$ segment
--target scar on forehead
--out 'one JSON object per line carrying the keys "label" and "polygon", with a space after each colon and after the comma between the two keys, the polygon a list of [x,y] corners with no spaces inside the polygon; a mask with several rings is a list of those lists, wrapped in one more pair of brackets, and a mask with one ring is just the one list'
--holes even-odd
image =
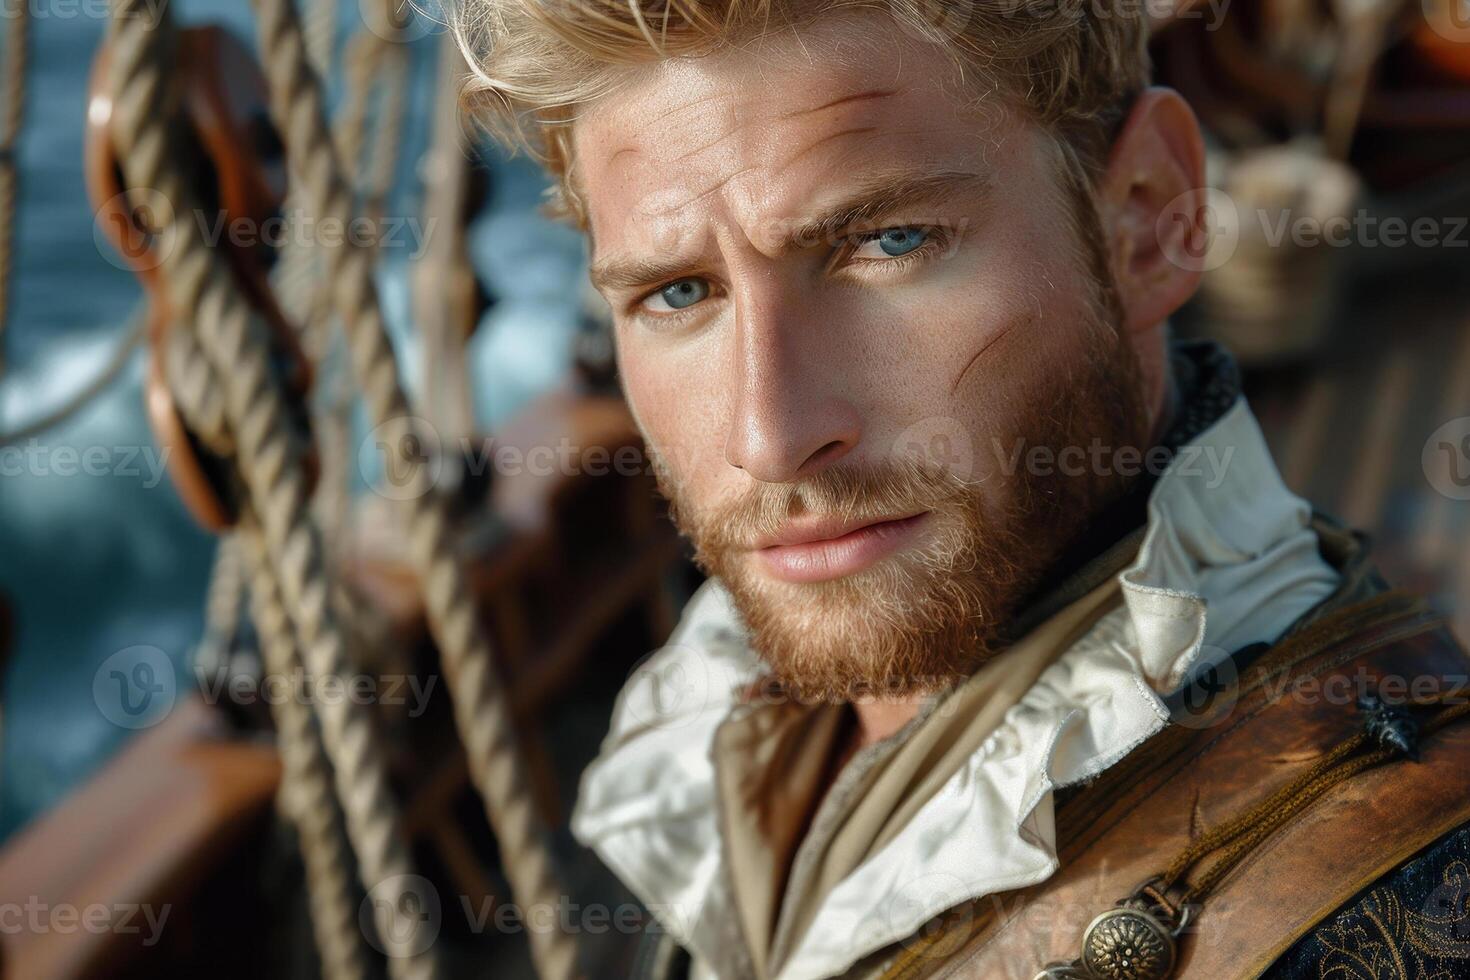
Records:
{"label": "scar on forehead", "polygon": [[891,89],[883,90],[871,90],[855,93],[832,100],[815,107],[791,111],[783,115],[782,119],[790,119],[818,112],[844,104],[865,101],[872,101],[897,95],[897,90]]}

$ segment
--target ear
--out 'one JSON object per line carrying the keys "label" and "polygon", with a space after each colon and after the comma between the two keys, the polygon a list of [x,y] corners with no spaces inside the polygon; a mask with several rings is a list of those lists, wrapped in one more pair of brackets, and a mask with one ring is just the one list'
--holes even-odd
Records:
{"label": "ear", "polygon": [[1188,104],[1172,88],[1150,87],[1141,94],[1113,144],[1107,169],[1100,183],[1098,199],[1124,315],[1125,329],[1133,333],[1154,329],[1180,308],[1197,290],[1204,266],[1201,251],[1207,242],[1204,149],[1198,121]]}

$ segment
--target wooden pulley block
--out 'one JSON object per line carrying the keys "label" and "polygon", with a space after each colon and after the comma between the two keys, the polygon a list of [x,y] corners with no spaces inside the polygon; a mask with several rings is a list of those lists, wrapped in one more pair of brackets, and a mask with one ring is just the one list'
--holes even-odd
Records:
{"label": "wooden pulley block", "polygon": [[[307,446],[312,446],[306,400],[312,381],[311,365],[271,289],[268,276],[275,257],[275,241],[286,227],[281,213],[286,193],[285,153],[270,119],[267,83],[250,50],[223,28],[208,26],[180,30],[171,81],[179,94],[180,125],[171,135],[169,153],[189,179],[198,210],[182,219],[193,223],[209,245],[222,254],[243,297],[270,328],[274,368],[290,395],[289,400]],[[150,361],[145,392],[148,417],[158,443],[168,452],[169,472],[185,504],[200,524],[217,532],[233,525],[238,517],[239,492],[229,477],[231,468],[190,433],[175,404],[163,367],[167,332],[182,319],[186,324],[196,311],[174,309],[164,263],[174,245],[175,204],[153,188],[127,188],[111,130],[114,101],[108,86],[110,51],[105,43],[94,58],[90,83],[85,144],[85,171],[97,227],[143,284],[149,308]],[[319,466],[314,447],[302,462],[314,486]]]}

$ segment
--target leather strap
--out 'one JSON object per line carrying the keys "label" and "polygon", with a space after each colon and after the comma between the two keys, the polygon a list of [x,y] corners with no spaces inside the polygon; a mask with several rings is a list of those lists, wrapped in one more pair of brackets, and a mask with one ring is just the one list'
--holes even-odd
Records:
{"label": "leather strap", "polygon": [[[1401,684],[1400,696],[1450,691],[1469,698],[1470,658],[1422,601],[1400,593],[1388,593],[1331,614],[1277,645],[1241,673],[1232,709],[1209,727],[1169,726],[1092,783],[1059,802],[1056,815],[1061,869],[1033,888],[988,897],[961,909],[938,943],[912,942],[887,959],[889,977],[972,977],[1032,979],[1045,963],[1075,958],[1087,923],[1164,866],[1202,832],[1237,814],[1295,777],[1360,725],[1356,694]],[[1470,721],[1447,727],[1423,741],[1421,762],[1389,762],[1339,784],[1263,844],[1225,878],[1182,939],[1177,978],[1211,980],[1255,978],[1302,936],[1372,882],[1447,832],[1470,821]]]}

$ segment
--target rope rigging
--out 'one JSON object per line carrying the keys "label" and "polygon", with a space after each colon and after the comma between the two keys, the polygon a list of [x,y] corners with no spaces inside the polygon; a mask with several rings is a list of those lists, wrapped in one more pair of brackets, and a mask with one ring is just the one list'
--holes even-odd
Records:
{"label": "rope rigging", "polygon": [[[451,546],[449,523],[427,468],[414,452],[412,419],[378,302],[369,253],[345,236],[326,247],[329,280],[347,336],[356,375],[372,422],[384,432],[398,470],[411,475],[406,487],[410,552],[419,573],[431,626],[446,670],[456,721],[514,893],[525,907],[555,908],[560,890],[555,881],[550,854],[530,795],[491,648],[478,620],[465,572]],[[308,64],[304,35],[295,8],[288,0],[253,0],[272,103],[272,115],[283,136],[292,172],[298,176],[317,215],[344,224],[352,218],[352,193],[338,160],[326,119],[320,83]],[[566,977],[576,973],[576,947],[568,936],[554,930],[533,930],[530,934],[534,959],[543,977]]]}
{"label": "rope rigging", "polygon": [[[171,156],[169,125],[175,104],[164,66],[170,63],[173,36],[166,18],[150,30],[141,0],[117,0],[110,23],[112,88],[116,102],[112,127],[129,187],[152,189],[173,207],[165,225],[173,243],[161,260],[174,308],[195,314],[170,332],[195,334],[203,356],[196,363],[212,367],[235,445],[234,459],[262,531],[263,549],[275,569],[307,671],[316,676],[342,676],[348,670],[343,637],[331,602],[321,541],[307,514],[308,490],[299,454],[289,434],[290,415],[279,378],[273,372],[269,340],[263,324],[239,294],[223,261],[208,247],[190,215],[193,196]],[[402,914],[412,868],[400,829],[399,807],[389,784],[385,753],[370,719],[347,704],[317,702],[323,746],[330,761],[364,886],[386,899],[373,904],[381,934],[394,936],[394,917]],[[439,973],[432,948],[410,957],[390,959],[389,968],[395,978],[428,977]]]}
{"label": "rope rigging", "polygon": [[[338,827],[340,809],[332,789],[331,765],[309,706],[294,696],[273,700],[272,711],[278,732],[283,769],[283,806],[296,826],[306,874],[310,916],[324,976],[330,980],[351,980],[370,976],[358,928],[356,894],[348,872],[352,861],[350,846]],[[249,567],[251,612],[260,635],[260,645],[267,673],[284,677],[293,676],[299,661],[289,616],[275,577],[261,546],[259,531],[248,518],[238,535]]]}
{"label": "rope rigging", "polygon": [[[172,316],[162,339],[166,387],[192,438],[228,464],[228,484],[237,495],[235,540],[249,573],[252,610],[269,672],[344,677],[352,667],[319,527],[310,514],[315,450],[292,403],[301,399],[276,362],[269,330],[226,266],[190,219],[195,201],[172,147],[176,97],[168,71],[175,37],[167,16],[153,28],[141,14],[147,0],[114,0],[109,78],[116,104],[110,128],[128,188],[145,189],[171,205],[157,232],[169,242],[160,270]],[[491,648],[481,628],[466,574],[451,546],[449,519],[425,466],[411,451],[411,415],[372,280],[374,255],[348,238],[311,247],[322,256],[334,306],[342,322],[355,375],[374,424],[385,431],[400,472],[409,472],[410,549],[452,695],[454,715],[515,896],[526,907],[556,907],[559,893],[544,832],[535,811]],[[328,977],[361,977],[365,968],[347,869],[355,852],[362,887],[373,894],[379,937],[402,935],[394,920],[413,911],[410,862],[399,807],[388,780],[385,748],[368,712],[347,700],[317,703],[315,715],[302,704],[282,704],[276,712],[284,771],[283,802],[300,832],[316,939]],[[321,219],[347,224],[353,217],[354,197],[326,119],[320,83],[309,59],[307,38],[291,2],[255,0],[274,121],[285,142],[296,195]],[[576,947],[569,937],[554,930],[531,930],[532,955],[542,976],[559,978],[577,975]],[[433,948],[389,957],[394,978],[429,977],[440,972]],[[385,182],[377,166],[368,196]],[[339,803],[347,839],[336,828]]]}

